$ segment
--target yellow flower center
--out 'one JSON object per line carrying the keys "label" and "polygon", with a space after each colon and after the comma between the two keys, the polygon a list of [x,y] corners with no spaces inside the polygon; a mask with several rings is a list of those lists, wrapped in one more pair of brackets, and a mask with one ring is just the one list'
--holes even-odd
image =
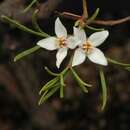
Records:
{"label": "yellow flower center", "polygon": [[91,52],[93,48],[93,46],[90,41],[87,41],[87,42],[83,44],[82,48],[87,54],[91,53]]}
{"label": "yellow flower center", "polygon": [[60,38],[58,38],[59,43],[59,47],[62,48],[66,46],[67,44],[66,42],[66,38],[62,37]]}

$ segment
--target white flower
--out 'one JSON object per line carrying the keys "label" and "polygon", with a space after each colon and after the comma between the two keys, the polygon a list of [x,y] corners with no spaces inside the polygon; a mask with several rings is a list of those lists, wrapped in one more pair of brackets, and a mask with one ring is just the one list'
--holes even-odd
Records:
{"label": "white flower", "polygon": [[67,37],[67,31],[63,24],[61,22],[59,18],[57,18],[55,22],[55,31],[56,37],[54,37],[52,36],[41,40],[36,44],[43,48],[47,49],[48,50],[58,50],[56,56],[56,65],[59,69],[60,65],[64,59],[67,55],[68,48],[73,49],[76,47],[75,40],[73,37],[74,36],[71,36]]}
{"label": "white flower", "polygon": [[96,32],[91,35],[90,35],[87,39],[85,31],[83,29],[79,29],[74,27],[74,36],[77,37],[78,43],[79,41],[79,46],[76,50],[74,54],[74,57],[72,62],[72,66],[75,66],[80,64],[84,62],[87,56],[88,58],[88,59],[97,64],[104,65],[104,66],[108,65],[107,59],[105,57],[103,53],[100,49],[96,48],[96,47],[100,45],[105,41],[109,34],[109,32],[107,31]]}

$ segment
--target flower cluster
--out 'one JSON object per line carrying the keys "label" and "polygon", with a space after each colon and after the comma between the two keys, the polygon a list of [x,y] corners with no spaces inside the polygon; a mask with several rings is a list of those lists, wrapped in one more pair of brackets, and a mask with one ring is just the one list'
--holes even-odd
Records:
{"label": "flower cluster", "polygon": [[67,32],[66,28],[64,26],[61,22],[59,18],[57,18],[55,22],[55,32],[56,36],[51,36],[41,40],[37,42],[37,45],[45,49],[50,50],[57,50],[56,59],[56,65],[58,69],[65,58],[67,55],[68,49],[75,49],[75,51],[72,62],[72,67],[75,66],[76,66],[84,62],[86,58],[87,56],[89,60],[97,64],[104,65],[105,67],[108,63],[106,58],[101,50],[96,47],[100,45],[106,40],[107,36],[108,38],[109,33],[107,30],[96,32],[91,35],[87,38],[85,31],[83,29],[75,27],[73,27],[73,35],[68,35]]}

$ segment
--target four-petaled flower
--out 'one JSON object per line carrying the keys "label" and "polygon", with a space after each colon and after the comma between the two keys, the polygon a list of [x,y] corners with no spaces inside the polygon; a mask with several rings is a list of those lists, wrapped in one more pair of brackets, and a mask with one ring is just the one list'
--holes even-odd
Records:
{"label": "four-petaled flower", "polygon": [[74,38],[72,37],[74,36],[69,36],[68,38],[67,33],[67,31],[63,24],[61,22],[59,18],[57,18],[55,22],[55,31],[56,37],[51,36],[47,38],[41,40],[36,44],[43,48],[47,49],[48,50],[58,50],[57,54],[56,55],[56,65],[59,69],[60,65],[64,59],[67,55],[68,48],[73,49],[76,47],[76,42]]}
{"label": "four-petaled flower", "polygon": [[109,32],[108,31],[104,31],[96,32],[91,35],[87,39],[85,31],[83,29],[75,28],[74,26],[74,35],[78,41],[79,45],[77,46],[79,46],[75,51],[72,63],[72,66],[75,66],[80,64],[84,62],[87,56],[88,58],[88,59],[97,64],[104,65],[104,66],[108,65],[107,59],[105,57],[103,53],[100,49],[96,48],[96,47],[100,45],[105,41],[109,34]]}

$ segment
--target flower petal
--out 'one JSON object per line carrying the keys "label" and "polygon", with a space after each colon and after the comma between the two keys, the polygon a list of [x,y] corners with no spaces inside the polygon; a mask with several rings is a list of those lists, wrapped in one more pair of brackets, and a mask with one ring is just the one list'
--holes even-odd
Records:
{"label": "flower petal", "polygon": [[69,36],[71,37],[68,37],[67,42],[67,47],[71,49],[74,49],[78,44],[79,46],[79,40],[77,40],[77,38],[73,36]]}
{"label": "flower petal", "polygon": [[67,55],[67,53],[68,49],[66,48],[60,48],[57,53],[56,56],[56,60],[57,58],[56,63],[57,68],[61,67],[60,66],[60,65],[64,59]]}
{"label": "flower petal", "polygon": [[88,58],[93,62],[97,64],[100,64],[105,66],[108,65],[107,59],[105,57],[102,51],[97,48],[93,48],[92,52],[89,54],[88,53]]}
{"label": "flower petal", "polygon": [[37,46],[38,44],[39,46],[48,50],[54,50],[58,48],[57,45],[57,39],[54,37],[48,37],[50,38],[46,38],[41,40],[37,42]]}
{"label": "flower petal", "polygon": [[76,66],[84,62],[86,58],[86,54],[84,52],[81,48],[77,48],[79,49],[75,49],[77,50],[75,51],[72,63],[72,66]]}
{"label": "flower petal", "polygon": [[67,31],[63,24],[61,22],[59,18],[57,18],[55,22],[55,32],[57,36],[57,37],[61,38],[59,37],[65,37],[66,39],[67,35]]}
{"label": "flower petal", "polygon": [[84,30],[82,29],[81,29],[74,27],[74,35],[79,41],[80,39],[80,45],[81,45],[86,42],[86,34]]}
{"label": "flower petal", "polygon": [[96,47],[100,45],[105,41],[109,34],[109,32],[107,31],[100,31],[102,32],[98,32],[94,33],[91,35],[90,36],[88,39],[88,41],[91,41],[92,45]]}

